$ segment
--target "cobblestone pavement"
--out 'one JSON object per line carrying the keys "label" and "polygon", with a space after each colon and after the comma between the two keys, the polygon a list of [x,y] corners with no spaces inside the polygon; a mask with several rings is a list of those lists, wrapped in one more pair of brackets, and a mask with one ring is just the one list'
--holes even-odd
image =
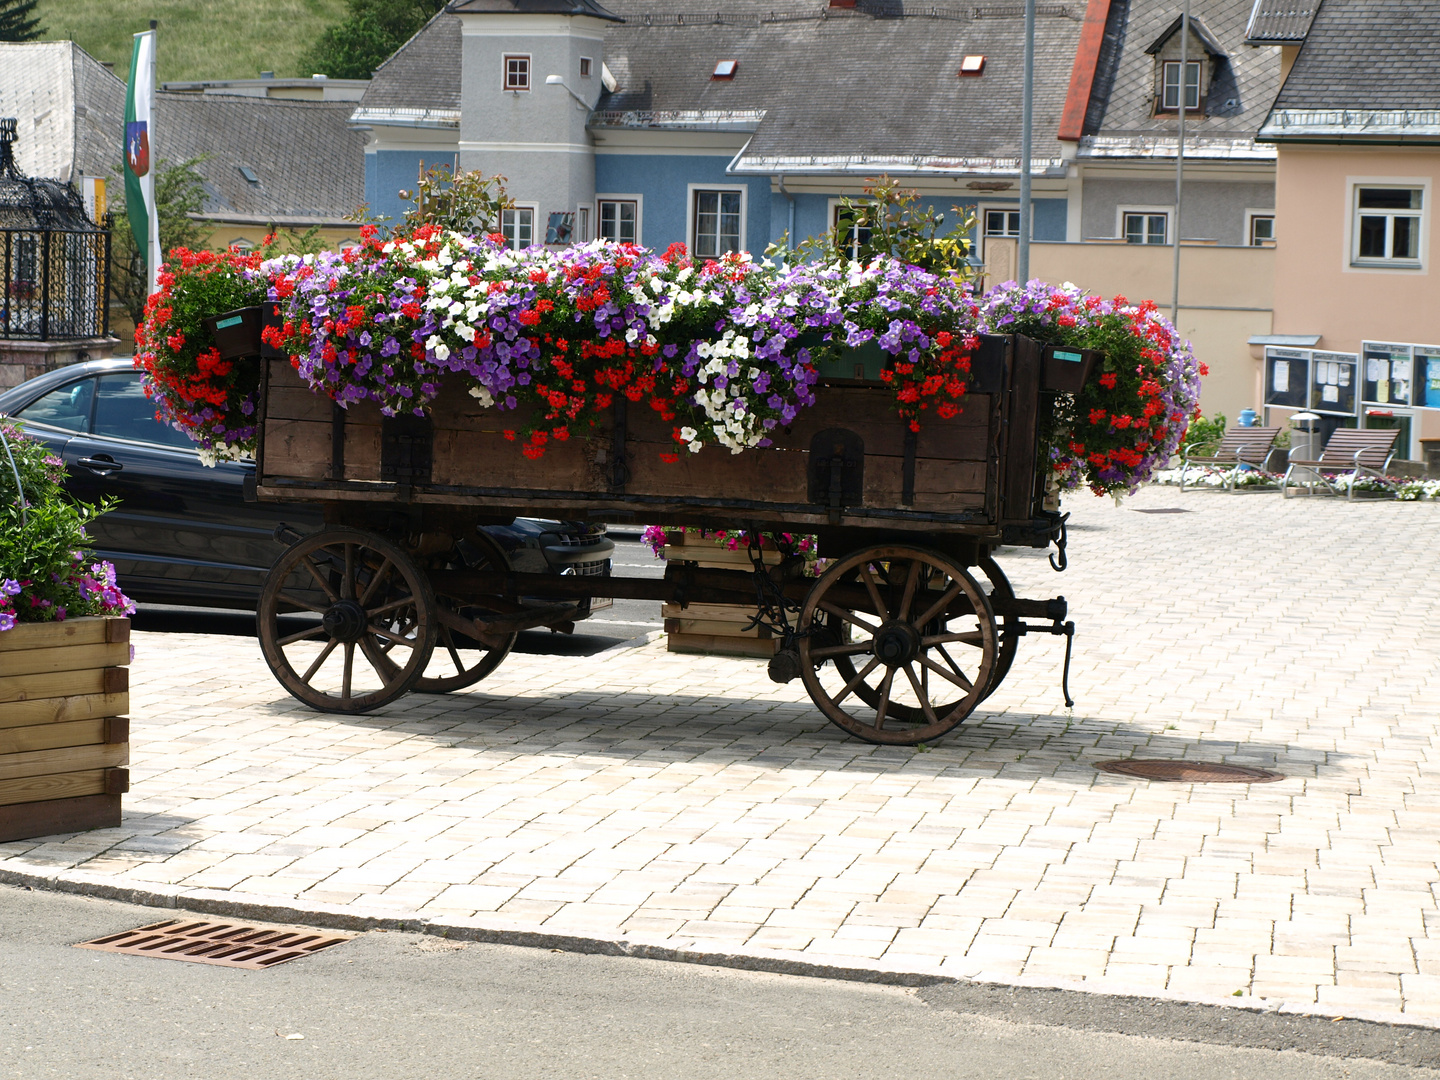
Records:
{"label": "cobblestone pavement", "polygon": [[[1436,756],[1440,686],[1440,504],[1361,503],[1150,489],[1120,508],[1087,495],[1071,501],[1070,571],[1057,576],[1034,551],[1002,556],[1021,595],[1066,595],[1079,626],[1072,686],[1078,705],[1067,712],[1058,691],[1061,639],[1026,637],[1010,678],[968,725],[928,751],[867,746],[824,723],[797,684],[772,685],[757,661],[666,655],[661,643],[589,658],[513,655],[486,684],[452,697],[413,695],[363,718],[316,715],[286,696],[248,639],[140,633],[133,676],[133,785],[122,829],[0,845],[0,871],[145,890],[161,898],[250,901],[437,920],[456,931],[531,931],[826,965],[1067,986],[1440,1023],[1440,763]],[[1096,772],[1095,761],[1132,756],[1269,766],[1287,779],[1263,785],[1149,783]]]}

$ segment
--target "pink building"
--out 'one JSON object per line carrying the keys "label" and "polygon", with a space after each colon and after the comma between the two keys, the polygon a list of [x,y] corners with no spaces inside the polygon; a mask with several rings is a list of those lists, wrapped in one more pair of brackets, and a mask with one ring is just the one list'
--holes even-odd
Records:
{"label": "pink building", "polygon": [[1434,234],[1435,200],[1440,194],[1440,0],[1322,0],[1257,140],[1277,146],[1273,335],[1263,344],[1259,396],[1276,419],[1302,407],[1327,415],[1329,425],[1399,428],[1398,458],[1420,459],[1427,448],[1440,453],[1440,268]]}

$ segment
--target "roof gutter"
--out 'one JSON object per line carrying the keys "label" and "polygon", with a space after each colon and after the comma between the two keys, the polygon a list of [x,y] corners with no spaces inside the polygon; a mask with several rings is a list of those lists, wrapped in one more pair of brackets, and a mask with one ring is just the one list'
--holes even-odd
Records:
{"label": "roof gutter", "polygon": [[1084,133],[1084,124],[1098,68],[1099,58],[1112,0],[1089,0],[1073,66],[1071,80],[1057,135],[1060,141],[1078,141]]}

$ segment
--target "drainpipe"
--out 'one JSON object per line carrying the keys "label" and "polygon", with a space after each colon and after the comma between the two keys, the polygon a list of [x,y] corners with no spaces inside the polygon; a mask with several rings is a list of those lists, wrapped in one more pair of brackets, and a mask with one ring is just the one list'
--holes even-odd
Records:
{"label": "drainpipe", "polygon": [[785,188],[785,177],[781,174],[777,177],[779,190],[788,199],[787,250],[793,251],[795,247],[794,233],[796,221],[796,204],[794,195]]}
{"label": "drainpipe", "polygon": [[1175,223],[1174,221],[1171,319],[1178,335],[1178,316],[1180,285],[1181,248],[1181,224],[1185,147],[1185,120],[1187,109],[1188,83],[1188,38],[1190,30],[1190,0],[1186,0],[1182,11],[1178,116],[1178,134],[1175,185]]}

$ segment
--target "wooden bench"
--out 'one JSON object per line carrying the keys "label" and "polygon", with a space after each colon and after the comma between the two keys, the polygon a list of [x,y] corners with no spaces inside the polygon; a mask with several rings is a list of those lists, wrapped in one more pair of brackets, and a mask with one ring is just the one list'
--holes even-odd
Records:
{"label": "wooden bench", "polygon": [[1331,435],[1318,459],[1310,460],[1292,458],[1281,483],[1282,495],[1288,499],[1292,477],[1298,467],[1308,474],[1306,479],[1296,479],[1296,486],[1304,486],[1313,495],[1316,484],[1322,485],[1335,494],[1340,494],[1341,484],[1325,475],[1325,471],[1347,474],[1350,478],[1346,493],[1348,500],[1353,501],[1355,493],[1355,481],[1364,475],[1383,479],[1395,455],[1395,443],[1399,433],[1395,428],[1390,430],[1338,428]]}
{"label": "wooden bench", "polygon": [[1276,449],[1273,444],[1281,429],[1277,427],[1232,427],[1224,433],[1213,454],[1196,456],[1197,443],[1184,447],[1180,476],[1180,490],[1184,492],[1187,470],[1193,466],[1230,466],[1231,470],[1224,487],[1233,493],[1242,465],[1266,471],[1271,456]]}

